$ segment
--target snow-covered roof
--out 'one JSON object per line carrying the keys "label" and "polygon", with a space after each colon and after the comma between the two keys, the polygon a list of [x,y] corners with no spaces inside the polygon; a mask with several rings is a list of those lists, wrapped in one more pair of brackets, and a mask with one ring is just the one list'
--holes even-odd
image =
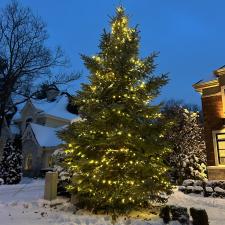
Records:
{"label": "snow-covered roof", "polygon": [[[68,97],[65,95],[59,95],[56,100],[52,102],[48,102],[46,99],[40,100],[31,99],[29,100],[37,110],[41,113],[64,119],[71,121],[75,120],[79,118],[79,116],[69,112],[67,109],[68,101]],[[18,110],[16,114],[14,115],[13,119],[15,120],[21,118],[21,112],[25,106],[26,104],[26,102],[18,105],[17,106]]]}
{"label": "snow-covered roof", "polygon": [[68,102],[68,97],[65,95],[60,95],[55,101],[51,102],[46,101],[46,99],[42,100],[31,100],[32,104],[41,112],[43,112],[46,114],[62,118],[70,120],[71,120],[78,116],[71,113],[66,109]]}
{"label": "snow-covered roof", "polygon": [[59,139],[56,133],[58,131],[63,128],[59,127],[61,128],[54,128],[48,127],[33,123],[30,123],[31,128],[39,145],[43,147],[54,147],[60,145],[58,144],[62,144],[62,140]]}
{"label": "snow-covered roof", "polygon": [[17,111],[14,115],[12,119],[15,120],[17,120],[21,118],[21,111],[24,107],[26,103],[27,102],[22,102],[24,103],[21,103],[17,105],[16,104],[17,110]]}

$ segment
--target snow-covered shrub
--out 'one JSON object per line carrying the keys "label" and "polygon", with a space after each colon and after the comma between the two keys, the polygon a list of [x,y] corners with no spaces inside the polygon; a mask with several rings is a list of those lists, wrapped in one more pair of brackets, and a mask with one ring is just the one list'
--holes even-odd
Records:
{"label": "snow-covered shrub", "polygon": [[175,104],[167,104],[164,108],[163,112],[165,118],[171,120],[174,124],[165,137],[172,145],[173,150],[167,159],[168,165],[172,168],[170,174],[173,182],[181,184],[183,180],[187,179],[202,180],[206,178],[206,153],[205,144],[204,140],[203,127],[200,121],[200,116],[198,112],[194,112],[187,109],[183,107],[178,104],[174,103]]}
{"label": "snow-covered shrub", "polygon": [[0,166],[0,177],[4,182],[4,184],[16,184],[20,182],[22,175],[22,154],[21,141],[19,137],[15,138],[14,143],[12,143],[9,139],[7,142],[3,150],[3,154],[2,159]]}
{"label": "snow-covered shrub", "polygon": [[174,206],[172,206],[170,207],[172,216],[172,220],[176,220],[180,222],[180,223],[184,225],[188,225],[189,223],[189,216],[188,211],[186,207]]}
{"label": "snow-covered shrub", "polygon": [[63,195],[67,195],[69,194],[66,189],[66,186],[70,183],[71,179],[71,175],[69,171],[65,169],[65,166],[63,166],[65,155],[65,153],[63,149],[59,149],[55,151],[52,156],[53,158],[53,170],[57,172],[58,172],[58,180],[59,178],[58,187],[58,194]]}
{"label": "snow-covered shrub", "polygon": [[179,191],[184,192],[186,189],[186,187],[184,186],[179,186],[178,189]]}
{"label": "snow-covered shrub", "polygon": [[[167,205],[163,207],[162,207],[159,214],[160,218],[162,218],[165,224],[178,224],[188,225],[190,221],[189,220],[189,216],[187,208],[183,207],[181,207],[173,205]],[[173,221],[172,223],[168,223],[171,221]],[[176,222],[177,220],[177,223]]]}
{"label": "snow-covered shrub", "polygon": [[193,193],[198,194],[199,194],[203,193],[204,189],[203,191],[203,187],[199,186],[194,186],[193,189]]}
{"label": "snow-covered shrub", "polygon": [[213,188],[211,187],[206,187],[206,191],[210,193],[214,192],[213,191]]}
{"label": "snow-covered shrub", "polygon": [[4,184],[4,181],[1,177],[0,180],[0,185]]}
{"label": "snow-covered shrub", "polygon": [[162,218],[164,223],[167,224],[168,224],[171,219],[170,212],[170,206],[166,205],[167,206],[162,207],[160,211],[160,215],[159,213],[160,218]]}
{"label": "snow-covered shrub", "polygon": [[195,180],[197,181],[191,180],[184,180],[182,185],[178,187],[178,190],[186,194],[194,193],[197,194],[203,194],[204,197],[210,197],[208,196],[217,197],[225,198],[225,181],[203,181]]}
{"label": "snow-covered shrub", "polygon": [[194,180],[190,179],[186,179],[188,180],[184,180],[182,185],[185,186],[193,186],[194,184]]}
{"label": "snow-covered shrub", "polygon": [[194,186],[203,186],[203,181],[201,180],[198,180],[194,181]]}
{"label": "snow-covered shrub", "polygon": [[219,187],[223,189],[225,189],[225,182],[224,181],[220,181],[215,180],[211,181],[207,181],[206,183],[206,187],[213,187],[211,188],[215,189],[215,187]]}
{"label": "snow-covered shrub", "polygon": [[193,193],[194,187],[192,186],[187,186],[186,189],[186,191],[184,192],[189,193]]}
{"label": "snow-covered shrub", "polygon": [[190,213],[192,217],[193,221],[192,222],[193,225],[209,225],[208,217],[207,213],[205,209],[197,209],[192,207],[191,209],[190,207]]}
{"label": "snow-covered shrub", "polygon": [[225,190],[219,187],[215,187],[214,189],[214,193],[211,195],[214,197],[225,197]]}
{"label": "snow-covered shrub", "polygon": [[205,198],[206,197],[212,196],[214,191],[212,187],[205,187],[205,189],[203,193]]}
{"label": "snow-covered shrub", "polygon": [[218,193],[221,193],[225,194],[225,190],[219,187],[216,187],[215,186],[214,191]]}

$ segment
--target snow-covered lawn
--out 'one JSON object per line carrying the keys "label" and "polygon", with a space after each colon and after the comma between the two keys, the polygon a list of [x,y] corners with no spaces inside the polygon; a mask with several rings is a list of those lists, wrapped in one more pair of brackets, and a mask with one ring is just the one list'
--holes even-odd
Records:
{"label": "snow-covered lawn", "polygon": [[[68,199],[58,199],[49,204],[49,202],[43,200],[44,180],[34,180],[26,178],[18,185],[4,185],[0,186],[0,224],[5,225],[82,225],[110,225],[111,221],[109,216],[93,215],[83,211],[79,211],[74,215],[74,208],[68,201]],[[186,195],[176,190],[169,200],[169,204],[174,204],[182,206],[190,207],[205,208],[208,213],[210,221],[210,225],[225,225],[225,199],[206,198],[196,195]],[[163,224],[161,220],[149,221],[129,219],[120,218],[117,223],[119,225],[159,225]]]}
{"label": "snow-covered lawn", "polygon": [[[48,201],[43,200],[44,188],[44,180],[39,179],[35,180],[34,179],[24,178],[20,184],[16,185],[4,185],[0,186],[0,224],[3,225],[71,225],[111,225],[111,220],[110,216],[92,215],[89,213],[83,211],[79,211],[74,215],[74,208],[68,201],[68,199],[59,199],[52,201],[50,206]],[[161,225],[161,222],[158,220],[154,222],[148,222],[140,220],[124,220],[124,218],[120,218],[117,224],[123,225],[127,224],[134,225]]]}

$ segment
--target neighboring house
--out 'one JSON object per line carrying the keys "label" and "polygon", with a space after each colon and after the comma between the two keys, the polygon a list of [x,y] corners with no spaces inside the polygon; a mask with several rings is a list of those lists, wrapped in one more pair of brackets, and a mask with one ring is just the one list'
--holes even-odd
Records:
{"label": "neighboring house", "polygon": [[57,136],[56,132],[72,122],[79,120],[79,116],[75,114],[68,111],[67,108],[69,102],[68,95],[59,93],[58,89],[50,88],[52,89],[47,90],[47,97],[41,100],[35,100],[31,99],[22,104],[19,105],[17,113],[14,116],[12,122],[14,123],[10,127],[13,134],[21,134],[22,138],[23,166],[24,175],[38,176],[41,172],[49,169],[52,165],[52,160],[51,156],[54,151],[59,148],[62,142]]}
{"label": "neighboring house", "polygon": [[207,153],[208,177],[211,180],[225,180],[225,68],[223,67],[214,72],[213,78],[207,81],[201,81],[193,85],[196,91],[198,91],[202,96],[202,108],[204,117],[204,121],[205,137]]}

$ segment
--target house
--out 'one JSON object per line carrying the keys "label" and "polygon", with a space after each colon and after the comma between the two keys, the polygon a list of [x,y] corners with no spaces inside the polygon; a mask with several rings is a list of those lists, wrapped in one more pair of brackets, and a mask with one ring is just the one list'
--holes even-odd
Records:
{"label": "house", "polygon": [[196,91],[200,93],[202,102],[202,107],[204,118],[205,139],[206,143],[207,155],[207,162],[208,178],[211,180],[225,180],[225,67],[222,67],[215,71],[214,72],[214,76],[210,79],[205,81],[201,81],[193,85]]}
{"label": "house", "polygon": [[42,171],[49,170],[52,165],[52,160],[51,156],[54,151],[59,148],[63,141],[57,137],[57,132],[76,120],[79,120],[79,116],[76,114],[68,111],[69,98],[68,94],[60,92],[57,88],[52,87],[47,90],[45,95],[40,99],[31,99],[19,105],[18,110],[14,116],[10,128],[13,135],[20,134],[22,137],[23,168],[24,175],[39,176]]}

